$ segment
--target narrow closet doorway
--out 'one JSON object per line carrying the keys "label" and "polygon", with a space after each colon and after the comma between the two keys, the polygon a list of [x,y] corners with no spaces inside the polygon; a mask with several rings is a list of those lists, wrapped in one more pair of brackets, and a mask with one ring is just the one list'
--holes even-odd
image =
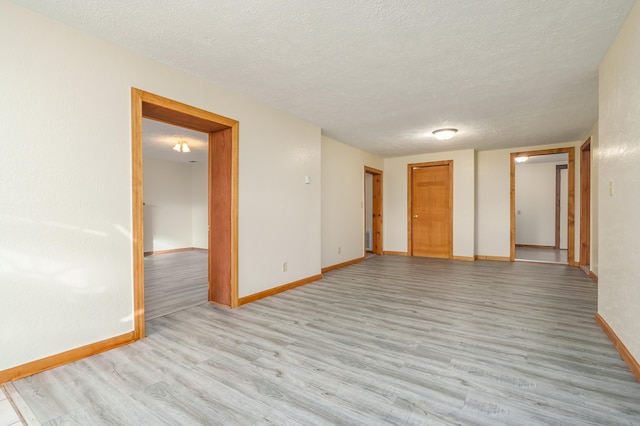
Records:
{"label": "narrow closet doorway", "polygon": [[377,169],[365,166],[364,171],[364,215],[365,217],[364,222],[365,226],[364,233],[364,246],[365,256],[383,254],[382,245],[382,182],[383,172]]}

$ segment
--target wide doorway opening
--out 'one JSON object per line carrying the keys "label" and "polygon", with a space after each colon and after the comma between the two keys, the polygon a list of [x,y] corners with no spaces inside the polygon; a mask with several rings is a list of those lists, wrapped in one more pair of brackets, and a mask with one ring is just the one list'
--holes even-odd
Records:
{"label": "wide doorway opening", "polygon": [[208,134],[155,120],[143,118],[143,174],[144,266],[145,321],[207,302],[209,281],[208,270],[209,209],[208,204]]}
{"label": "wide doorway opening", "polygon": [[550,150],[516,153],[512,154],[511,163],[511,261],[517,261],[563,264],[573,264],[574,254],[574,148],[563,148]]}
{"label": "wide doorway opening", "polygon": [[[191,212],[191,221],[198,217],[197,236],[190,240],[196,245],[207,244],[207,259],[208,301],[231,308],[238,306],[237,271],[237,260],[238,150],[238,121],[134,88],[132,92],[132,180],[133,231],[134,309],[135,339],[145,337],[145,269],[144,265],[145,243],[145,229],[159,212],[153,205],[145,212],[145,191],[144,180],[151,170],[145,169],[143,151],[143,119],[175,126],[204,134],[207,141],[207,168],[196,172],[202,177],[206,174],[206,191],[201,187],[197,190],[200,207],[195,214]],[[170,149],[181,149],[179,140],[172,143]],[[187,247],[181,252],[194,251],[199,247]],[[203,215],[208,222],[205,230],[203,223]],[[206,201],[202,200],[205,191]],[[151,252],[159,251],[152,248]],[[170,180],[163,185],[169,185]],[[204,209],[206,203],[206,215]]]}

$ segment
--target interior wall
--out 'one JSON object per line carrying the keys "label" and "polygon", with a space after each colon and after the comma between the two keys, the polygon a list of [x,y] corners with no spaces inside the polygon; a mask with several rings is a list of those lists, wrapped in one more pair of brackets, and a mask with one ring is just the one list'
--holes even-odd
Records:
{"label": "interior wall", "polygon": [[383,246],[385,251],[389,251],[405,253],[408,251],[407,214],[407,165],[416,163],[453,160],[453,255],[461,257],[474,257],[474,243],[475,167],[475,150],[461,150],[455,151],[391,158],[384,159],[384,181],[383,186],[384,198],[383,202],[384,218]]}
{"label": "interior wall", "polygon": [[555,246],[556,169],[556,163],[522,163],[516,165],[516,173],[515,177],[516,185],[515,203],[516,213],[516,244],[546,246]]}
{"label": "interior wall", "polygon": [[[364,167],[367,166],[382,170],[384,165],[384,159],[349,146],[328,137],[322,135],[322,267],[328,267],[364,256]],[[387,195],[383,190],[383,201]]]}
{"label": "interior wall", "polygon": [[510,257],[510,153],[515,152],[530,151],[570,147],[575,148],[575,199],[574,208],[576,213],[574,226],[575,232],[575,261],[579,260],[579,206],[580,197],[579,190],[580,174],[579,160],[579,147],[582,142],[575,141],[565,143],[512,148],[477,152],[476,211],[475,223],[476,237],[476,255],[504,258]]}
{"label": "interior wall", "polygon": [[638,243],[640,239],[640,227],[637,222],[640,215],[640,118],[640,48],[640,3],[636,2],[600,67],[599,74],[599,100],[598,183],[599,190],[598,209],[599,266],[598,271],[598,312],[611,327],[636,360],[640,360],[640,266],[638,260]]}
{"label": "interior wall", "polygon": [[[0,274],[3,294],[0,300],[0,348],[12,348],[0,356],[0,371],[9,368],[133,331],[132,185],[131,180],[131,86],[238,120],[240,124],[239,159],[239,293],[240,297],[320,273],[321,254],[320,205],[320,131],[318,127],[97,38],[4,0],[0,0],[0,27],[12,37],[0,37],[0,52],[11,61],[3,61],[0,83],[0,138],[20,142],[6,145],[0,160],[1,221]],[[281,272],[281,261],[289,260],[288,273]],[[304,184],[306,175],[312,184]]]}
{"label": "interior wall", "polygon": [[193,243],[192,198],[191,190],[192,180],[190,164],[144,158],[144,235],[145,241],[144,252],[176,249],[191,247]]}
{"label": "interior wall", "polygon": [[190,163],[191,173],[191,198],[192,208],[191,212],[192,222],[192,247],[203,249],[208,249],[208,224],[209,220],[208,215],[208,162]]}

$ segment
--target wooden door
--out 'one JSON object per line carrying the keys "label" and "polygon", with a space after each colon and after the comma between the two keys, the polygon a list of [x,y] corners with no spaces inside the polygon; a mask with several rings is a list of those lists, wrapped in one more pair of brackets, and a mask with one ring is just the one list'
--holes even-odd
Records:
{"label": "wooden door", "polygon": [[419,256],[443,258],[452,258],[452,175],[452,161],[445,162],[414,164],[410,166],[410,255]]}
{"label": "wooden door", "polygon": [[382,172],[373,175],[373,219],[372,252],[375,254],[382,255]]}

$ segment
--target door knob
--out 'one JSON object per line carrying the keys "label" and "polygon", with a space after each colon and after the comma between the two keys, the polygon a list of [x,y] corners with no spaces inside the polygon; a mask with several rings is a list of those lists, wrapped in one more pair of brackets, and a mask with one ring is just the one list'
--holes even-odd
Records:
{"label": "door knob", "polygon": [[412,218],[418,218],[418,215],[416,214],[412,216],[414,217]]}

